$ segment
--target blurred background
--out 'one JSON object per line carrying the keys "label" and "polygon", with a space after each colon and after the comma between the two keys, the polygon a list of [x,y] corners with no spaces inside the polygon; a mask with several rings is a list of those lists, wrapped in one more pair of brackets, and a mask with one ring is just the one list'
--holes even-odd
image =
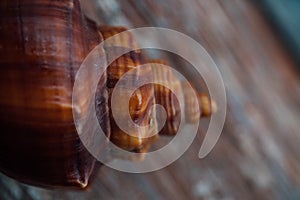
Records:
{"label": "blurred background", "polygon": [[74,191],[52,190],[43,189],[22,184],[1,174],[0,177],[0,199],[139,199],[203,199],[207,200],[220,199],[224,200],[239,199],[300,199],[300,78],[299,74],[300,52],[300,1],[296,0],[276,1],[270,0],[254,1],[246,0],[242,1],[238,0],[225,1],[219,0],[143,0],[139,1],[129,0],[86,0],[81,2],[86,14],[101,24],[123,26],[130,28],[149,26],[165,27],[179,31],[193,38],[205,47],[216,63],[224,80],[227,94],[228,108],[225,126],[221,137],[212,152],[205,158],[200,160],[197,155],[203,139],[203,134],[207,128],[208,120],[203,121],[197,138],[185,154],[178,160],[169,166],[161,170],[145,174],[130,174],[119,172],[104,166],[100,170],[88,191]]}

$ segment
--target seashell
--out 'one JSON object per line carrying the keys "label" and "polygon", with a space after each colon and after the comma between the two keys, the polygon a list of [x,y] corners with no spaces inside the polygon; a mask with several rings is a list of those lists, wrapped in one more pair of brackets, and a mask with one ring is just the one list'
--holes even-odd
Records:
{"label": "seashell", "polygon": [[[69,1],[71,0],[57,1],[30,0],[18,1],[1,1],[0,14],[1,37],[0,62],[1,68],[0,79],[0,121],[2,129],[0,136],[1,145],[0,162],[1,171],[12,177],[30,184],[46,186],[64,186],[82,188],[87,186],[88,180],[93,171],[95,160],[82,145],[75,129],[72,111],[72,92],[75,75],[81,63],[90,50],[104,39],[96,31],[96,24],[84,19],[80,11],[79,1]],[[106,79],[99,86],[100,91],[105,87]],[[108,119],[103,119],[103,122],[108,122]]]}
{"label": "seashell", "polygon": [[[145,59],[139,50],[137,50],[123,55],[110,64],[107,70],[107,79],[108,79],[106,87],[109,94],[109,108],[110,106],[110,100],[113,89],[120,78],[128,71],[137,68],[136,73],[129,79],[134,82],[138,78],[147,78],[146,74],[152,74],[150,66],[139,70],[139,66],[145,62]],[[134,122],[139,125],[145,125],[149,124],[151,119],[155,119],[155,113],[151,112],[151,108],[155,103],[154,89],[153,85],[146,85],[137,89],[132,96],[130,100],[129,111]],[[149,140],[146,135],[156,130],[154,125],[152,128],[155,130],[144,132],[138,132],[134,133],[134,136],[129,135],[120,129],[113,118],[111,109],[109,113],[110,117],[110,123],[111,131],[110,140],[118,146],[126,150],[131,151],[139,152],[143,151],[145,145],[147,146],[148,141],[155,139],[153,138]],[[105,39],[128,29],[122,27],[114,27],[100,26],[98,29]],[[117,38],[120,45],[127,46],[134,48],[137,48],[137,44],[132,35],[128,33],[123,35],[121,38]],[[111,44],[106,43],[104,47],[107,56],[114,56],[114,51],[109,48]],[[122,97],[114,106],[118,108],[120,104],[128,103],[123,101]],[[119,115],[124,116],[124,121],[128,117],[120,110]],[[124,88],[124,94],[128,88]]]}
{"label": "seashell", "polygon": [[[155,79],[162,83],[168,82],[171,87],[170,90],[162,85],[155,84],[154,88],[155,92],[155,97],[156,103],[161,105],[165,108],[167,115],[167,120],[164,127],[159,133],[161,135],[172,135],[177,134],[181,118],[181,112],[180,108],[179,101],[184,102],[184,111],[183,115],[184,119],[187,123],[196,123],[200,117],[209,117],[213,113],[217,111],[217,107],[215,101],[211,100],[206,94],[198,94],[196,90],[191,84],[191,83],[180,80],[172,74],[172,71],[166,71],[156,67],[157,68],[152,68]],[[149,62],[156,64],[162,64],[168,66],[170,65],[167,62],[162,60],[150,60]],[[193,98],[192,92],[197,94],[197,98]],[[176,92],[177,94],[181,94],[180,96],[176,96],[172,91]],[[199,110],[193,108],[200,106]]]}
{"label": "seashell", "polygon": [[[5,0],[0,3],[0,122],[2,130],[0,136],[0,171],[20,181],[34,185],[51,187],[86,188],[98,164],[95,159],[86,149],[80,140],[75,127],[72,112],[72,92],[76,73],[80,65],[89,52],[105,39],[127,29],[122,27],[97,26],[94,22],[86,18],[81,12],[79,2],[75,0],[52,1],[44,0],[26,0],[22,1]],[[148,138],[144,138],[148,134],[156,130],[155,121],[158,116],[150,108],[158,102],[166,108],[168,116],[166,126],[161,130],[160,135],[176,135],[179,114],[185,114],[187,121],[194,122],[201,113],[193,113],[192,106],[198,106],[197,101],[202,102],[203,116],[208,116],[214,111],[216,107],[207,96],[200,95],[198,99],[188,99],[188,92],[182,92],[182,97],[185,101],[187,106],[184,112],[180,111],[176,97],[162,87],[150,84],[141,87],[135,92],[130,100],[129,111],[134,122],[140,125],[146,125],[153,122],[154,126],[146,132],[137,132],[131,136],[122,131],[116,124],[112,115],[110,101],[113,88],[120,78],[129,70],[137,68],[137,73],[131,78],[142,77],[146,74],[153,74],[153,77],[160,75],[165,80],[173,83],[174,89],[182,91],[183,84],[170,74],[162,74],[149,68],[138,69],[138,66],[148,61],[141,51],[136,50],[122,56],[115,60],[108,68],[105,74],[101,77],[97,87],[95,104],[98,120],[108,139],[121,148],[135,152],[147,152],[153,142],[157,139],[158,135]],[[119,40],[136,48],[137,44],[132,36],[129,34]],[[107,56],[114,55],[108,42],[103,49],[98,50],[99,55]],[[125,103],[120,99],[120,104]]]}

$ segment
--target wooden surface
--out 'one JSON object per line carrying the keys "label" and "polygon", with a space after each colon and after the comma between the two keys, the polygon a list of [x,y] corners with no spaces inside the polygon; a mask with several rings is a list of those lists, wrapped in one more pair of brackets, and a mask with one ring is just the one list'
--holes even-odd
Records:
{"label": "wooden surface", "polygon": [[116,171],[106,167],[102,167],[89,191],[82,192],[78,191],[47,190],[23,185],[11,179],[1,175],[0,184],[0,199],[155,199],[271,199],[300,199],[300,130],[299,126],[300,118],[300,89],[299,74],[292,59],[283,46],[278,37],[255,5],[248,1],[233,0],[229,1],[203,0],[145,0],[141,1],[105,0],[98,1],[93,7],[85,1],[86,8],[90,11],[89,16],[97,16],[99,24],[120,25],[129,27],[158,26],[174,29],[182,32],[192,37],[203,45],[212,56],[218,66],[224,80],[227,92],[228,110],[225,127],[219,141],[209,156],[201,160],[197,156],[203,138],[202,134],[207,127],[207,120],[201,123],[201,129],[197,139],[183,156],[173,164],[161,170],[145,174],[129,174]]}
{"label": "wooden surface", "polygon": [[299,66],[300,62],[300,37],[298,36],[300,31],[300,15],[299,11],[300,7],[300,1],[286,1],[262,0],[258,0],[257,3],[259,3],[263,11],[263,12],[267,13],[268,19],[272,24],[278,33],[280,33],[287,45],[285,46],[290,49],[291,49],[291,53],[295,56],[295,60],[296,60]]}

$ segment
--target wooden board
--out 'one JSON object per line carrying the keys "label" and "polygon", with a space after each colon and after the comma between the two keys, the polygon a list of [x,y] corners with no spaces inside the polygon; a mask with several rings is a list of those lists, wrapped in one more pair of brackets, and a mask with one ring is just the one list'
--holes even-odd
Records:
{"label": "wooden board", "polygon": [[291,52],[294,56],[298,64],[300,64],[300,39],[299,35],[300,29],[300,15],[299,11],[300,7],[300,1],[282,1],[266,0],[256,1],[262,9],[262,11],[266,13],[270,22],[286,42],[286,47],[291,50]]}

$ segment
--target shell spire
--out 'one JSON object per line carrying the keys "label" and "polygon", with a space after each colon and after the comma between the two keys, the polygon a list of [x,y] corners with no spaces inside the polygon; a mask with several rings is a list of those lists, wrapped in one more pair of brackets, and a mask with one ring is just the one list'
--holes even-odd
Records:
{"label": "shell spire", "polygon": [[[39,186],[84,188],[88,185],[97,164],[96,159],[91,155],[83,144],[78,135],[73,116],[73,108],[78,108],[79,116],[87,114],[88,100],[95,97],[95,107],[98,120],[107,137],[104,141],[105,145],[99,147],[99,152],[105,148],[109,140],[119,147],[131,152],[144,153],[150,149],[152,143],[161,135],[173,135],[177,133],[182,114],[186,121],[192,123],[201,116],[208,116],[216,110],[216,104],[205,95],[199,94],[196,99],[189,98],[192,91],[185,88],[187,83],[183,83],[171,73],[166,73],[158,69],[152,69],[150,64],[156,62],[168,65],[165,61],[151,61],[139,50],[134,50],[119,57],[111,63],[99,81],[96,94],[92,94],[88,91],[90,71],[83,72],[87,80],[83,83],[82,92],[76,105],[73,105],[72,96],[77,71],[87,55],[100,43],[110,37],[128,29],[121,27],[98,26],[92,21],[87,19],[81,12],[78,0],[49,1],[45,0],[2,0],[0,6],[0,123],[2,130],[0,136],[0,171],[23,182]],[[133,135],[129,135],[119,128],[112,114],[112,106],[120,107],[126,103],[121,97],[115,105],[111,105],[112,93],[118,81],[122,78],[124,74],[134,68],[137,72],[129,77],[129,87],[139,78],[146,79],[156,79],[170,83],[173,90],[179,93],[177,97],[168,88],[155,84],[147,84],[135,90],[130,99],[128,107],[131,119],[138,125],[149,125],[145,131],[136,131]],[[114,48],[112,43],[106,42],[103,48],[98,49],[96,53],[103,59],[99,67],[103,67],[117,52],[119,48]],[[156,104],[164,105],[167,115],[167,121],[161,131],[157,134],[157,121],[160,117],[152,107]],[[133,36],[129,33],[119,37],[113,42],[126,47],[137,49],[138,45]],[[123,121],[128,122],[127,113],[123,109],[117,114]],[[194,112],[195,106],[199,106],[200,101],[202,113]],[[185,104],[185,110],[180,110],[179,104],[182,100]],[[122,93],[129,93],[131,88],[124,87]],[[139,67],[142,63],[147,65],[143,68]],[[86,126],[84,130],[90,128]]]}

